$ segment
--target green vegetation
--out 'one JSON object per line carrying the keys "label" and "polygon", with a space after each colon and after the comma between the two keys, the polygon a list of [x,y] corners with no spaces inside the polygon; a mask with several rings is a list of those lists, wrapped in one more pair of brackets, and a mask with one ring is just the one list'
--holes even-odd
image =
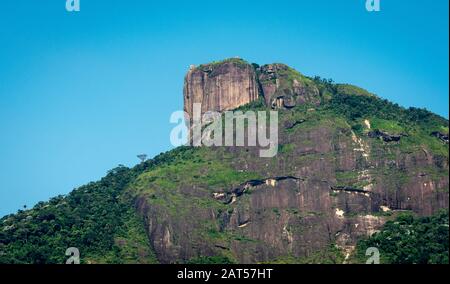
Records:
{"label": "green vegetation", "polygon": [[[288,66],[284,66],[287,67],[278,71],[280,77],[282,78],[286,81],[288,85],[284,86],[287,87],[292,88],[294,80],[296,80],[300,83],[303,83],[308,86],[314,84],[312,80],[302,75],[301,73],[294,69]],[[285,64],[280,64],[283,65]]]}
{"label": "green vegetation", "polygon": [[264,99],[263,97],[259,97],[258,99],[242,106],[241,106],[234,110],[237,111],[241,111],[245,113],[245,111],[251,110],[252,111],[262,111],[267,110]]}
{"label": "green vegetation", "polygon": [[275,264],[342,264],[345,258],[343,253],[341,249],[334,244],[330,244],[329,246],[322,250],[315,252],[311,254],[307,257],[300,258],[293,256],[289,256],[278,258],[268,263]]}
{"label": "green vegetation", "polygon": [[19,210],[17,214],[8,215],[0,219],[0,263],[65,263],[68,257],[64,255],[68,247],[75,247],[79,249],[81,263],[157,263],[156,259],[144,230],[143,221],[136,213],[131,199],[124,193],[129,183],[144,171],[169,163],[184,153],[189,148],[182,147],[156,157],[131,169],[121,166],[109,171],[107,175],[98,182],[88,184],[72,191],[69,195],[56,197],[47,202],[41,202],[28,211]]}
{"label": "green vegetation", "polygon": [[364,263],[366,258],[365,253],[368,247],[373,247],[378,248],[380,252],[380,259],[381,263],[390,264],[449,264],[449,218],[448,211],[442,211],[432,217],[416,217],[409,213],[398,216],[396,220],[387,222],[379,233],[376,233],[369,238],[359,241],[356,254],[356,262]]}
{"label": "green vegetation", "polygon": [[290,153],[294,151],[295,147],[295,145],[293,144],[285,144],[283,145],[279,145],[279,152],[282,153]]}
{"label": "green vegetation", "polygon": [[194,258],[188,261],[187,264],[235,264],[235,262],[226,257],[222,256],[217,256],[207,257],[201,256],[203,257]]}
{"label": "green vegetation", "polygon": [[170,163],[165,164],[144,173],[137,177],[130,187],[130,192],[134,195],[143,195],[150,196],[149,203],[167,208],[174,215],[179,215],[180,211],[187,210],[193,206],[197,207],[223,209],[223,204],[209,199],[199,198],[184,194],[180,191],[182,186],[187,187],[195,185],[198,191],[206,192],[208,197],[216,190],[236,186],[248,180],[261,178],[259,175],[249,172],[239,172],[231,168],[227,163],[232,159],[222,152],[222,156],[219,158],[215,155],[221,152],[218,147],[216,153],[209,148],[192,148],[176,158]]}
{"label": "green vegetation", "polygon": [[352,96],[375,96],[366,90],[356,86],[348,84],[336,84],[336,92],[340,94]]}
{"label": "green vegetation", "polygon": [[443,133],[448,133],[449,121],[444,118],[432,113],[425,109],[414,108],[412,107],[407,109],[371,94],[364,90],[354,86],[339,84],[334,84],[332,80],[321,79],[320,77],[315,77],[314,81],[318,86],[322,96],[327,96],[320,108],[327,113],[331,112],[346,119],[352,130],[359,135],[365,135],[367,131],[364,120],[370,120],[372,130],[380,130],[392,134],[398,134],[402,135],[401,139],[397,146],[401,152],[412,152],[425,148],[435,155],[448,159],[449,154],[447,145],[430,135],[432,131],[439,131]]}
{"label": "green vegetation", "polygon": [[63,263],[68,258],[65,254],[66,248],[75,247],[79,249],[82,263],[106,263],[135,262],[149,263],[156,262],[153,253],[149,248],[142,221],[136,214],[130,204],[121,197],[120,193],[134,175],[134,171],[124,167],[119,167],[109,172],[101,181],[89,184],[73,191],[67,196],[60,196],[52,199],[48,202],[38,203],[32,210],[20,211],[16,214],[7,216],[1,219],[0,232],[0,263]]}
{"label": "green vegetation", "polygon": [[433,126],[432,127],[448,125],[448,121],[424,109],[413,108],[405,109],[396,104],[390,102],[373,96],[359,96],[336,93],[327,106],[327,108],[346,117],[350,120],[354,121],[358,119],[374,117],[381,119],[398,121],[400,123],[409,124],[414,123],[423,127],[428,126]]}
{"label": "green vegetation", "polygon": [[401,126],[399,122],[394,120],[388,120],[376,118],[372,118],[370,121],[371,126],[373,129],[377,129],[388,132],[390,134],[401,134],[405,132],[405,128]]}
{"label": "green vegetation", "polygon": [[239,67],[246,67],[250,65],[248,62],[240,58],[229,58],[221,61],[214,61],[210,63],[206,64],[202,64],[198,66],[198,69],[206,71],[210,70],[211,68],[213,69],[219,65],[226,63],[232,63]]}

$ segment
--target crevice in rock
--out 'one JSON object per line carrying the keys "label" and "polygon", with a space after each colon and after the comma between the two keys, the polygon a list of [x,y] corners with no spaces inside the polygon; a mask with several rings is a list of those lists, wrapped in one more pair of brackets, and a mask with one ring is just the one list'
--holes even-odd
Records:
{"label": "crevice in rock", "polygon": [[383,140],[385,142],[396,142],[400,141],[401,137],[406,135],[392,135],[382,131],[378,130],[375,130],[368,133],[368,135],[369,138],[379,138]]}
{"label": "crevice in rock", "polygon": [[303,119],[299,119],[301,120],[292,121],[294,122],[289,121],[285,123],[285,128],[289,130],[290,130],[303,123],[307,121]]}
{"label": "crevice in rock", "polygon": [[256,66],[253,63],[252,65],[256,75],[255,81],[256,79],[256,83],[258,90],[258,98],[263,98],[266,103],[266,96],[264,92],[262,84],[259,77],[261,73],[260,65]]}
{"label": "crevice in rock", "polygon": [[373,194],[373,192],[366,190],[349,186],[331,186],[331,189],[334,191],[346,192],[353,193],[369,194]]}
{"label": "crevice in rock", "polygon": [[430,134],[430,135],[439,139],[443,142],[447,144],[449,144],[449,136],[442,133],[438,131],[435,131]]}
{"label": "crevice in rock", "polygon": [[241,184],[229,192],[221,192],[213,193],[213,199],[219,200],[228,205],[233,203],[238,199],[236,198],[241,196],[247,191],[263,185],[274,187],[276,186],[278,182],[288,180],[300,181],[304,181],[305,179],[293,176],[280,176],[276,177],[261,179],[256,179],[247,181]]}
{"label": "crevice in rock", "polygon": [[220,249],[227,250],[231,250],[229,249],[231,248],[220,245],[216,245],[218,244],[214,245],[216,247]]}
{"label": "crevice in rock", "polygon": [[238,224],[239,229],[240,228],[243,228],[249,225],[250,223],[250,221],[248,220],[246,221],[245,221],[241,223]]}

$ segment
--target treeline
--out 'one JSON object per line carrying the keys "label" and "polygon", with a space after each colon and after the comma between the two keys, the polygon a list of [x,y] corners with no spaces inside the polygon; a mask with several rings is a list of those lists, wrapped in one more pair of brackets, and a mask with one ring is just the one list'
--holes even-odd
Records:
{"label": "treeline", "polygon": [[129,207],[121,201],[119,197],[121,191],[130,180],[131,170],[124,167],[118,167],[110,172],[98,182],[88,184],[73,191],[68,196],[60,196],[53,198],[48,202],[40,202],[32,210],[20,211],[14,215],[10,215],[2,218],[2,224],[0,228],[0,263],[64,263],[67,258],[64,253],[68,247],[75,247],[79,249],[83,256],[91,257],[102,256],[114,249],[114,236],[122,225]]}
{"label": "treeline", "polygon": [[175,150],[161,154],[154,158],[138,165],[131,169],[124,166],[120,166],[108,172],[106,176],[97,182],[90,183],[74,190],[66,196],[60,196],[53,198],[47,202],[41,202],[29,210],[20,210],[15,214],[8,215],[0,219],[0,263],[26,263],[45,264],[50,263],[61,264],[69,258],[65,254],[67,248],[74,247],[79,249],[82,262],[121,263],[128,258],[133,262],[156,262],[144,230],[142,219],[136,214],[133,204],[134,200],[124,193],[129,183],[145,170],[169,163],[180,156],[188,154],[191,150],[186,147],[181,147]]}
{"label": "treeline", "polygon": [[326,104],[326,108],[336,113],[343,115],[348,119],[354,121],[360,119],[371,117],[375,117],[388,120],[396,120],[402,123],[409,124],[413,123],[425,127],[439,125],[446,126],[450,125],[448,120],[425,109],[412,107],[408,108],[401,107],[397,104],[371,94],[366,91],[354,86],[348,85],[336,84],[330,79],[324,79],[317,76],[312,78],[319,88],[322,94],[330,94],[331,98]]}
{"label": "treeline", "polygon": [[379,249],[381,263],[390,264],[449,264],[449,216],[448,211],[441,211],[437,214],[430,217],[416,217],[411,214],[402,214],[396,220],[387,222],[380,232],[376,233],[369,238],[359,241],[357,248],[357,262],[364,263],[366,258],[365,253],[368,248],[373,247]]}

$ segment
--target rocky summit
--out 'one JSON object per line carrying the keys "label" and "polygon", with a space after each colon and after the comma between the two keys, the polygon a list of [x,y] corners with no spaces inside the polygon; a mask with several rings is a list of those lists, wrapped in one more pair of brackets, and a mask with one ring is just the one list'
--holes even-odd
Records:
{"label": "rocky summit", "polygon": [[218,62],[201,65],[198,67],[192,65],[184,80],[184,109],[191,117],[194,102],[202,104],[202,112],[231,110],[243,105],[247,104],[260,98],[264,98],[266,105],[275,108],[291,108],[299,104],[311,103],[316,104],[320,104],[320,97],[319,90],[312,81],[288,66],[283,64],[270,64],[259,67],[258,65],[249,63],[239,58],[233,58]]}
{"label": "rocky summit", "polygon": [[260,158],[255,147],[181,147],[160,155],[133,168],[119,167],[111,171],[100,181],[78,188],[66,196],[60,196],[38,204],[34,208],[3,217],[0,223],[0,263],[63,263],[67,257],[63,254],[68,247],[78,247],[84,263],[364,263],[365,247],[376,239],[384,263],[413,263],[413,248],[405,258],[401,238],[407,238],[416,247],[424,247],[417,262],[448,262],[449,150],[448,142],[449,120],[422,109],[400,107],[356,86],[335,83],[318,77],[310,78],[283,64],[256,65],[235,58],[191,67],[184,80],[184,109],[191,115],[193,103],[202,103],[202,111],[249,110],[279,110],[279,151],[274,158]]}

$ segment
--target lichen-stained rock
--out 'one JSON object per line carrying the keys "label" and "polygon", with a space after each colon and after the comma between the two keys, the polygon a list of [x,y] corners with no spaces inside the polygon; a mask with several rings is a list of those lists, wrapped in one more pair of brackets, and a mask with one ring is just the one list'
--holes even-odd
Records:
{"label": "lichen-stained rock", "polygon": [[212,63],[196,67],[192,66],[185,77],[184,84],[184,111],[189,114],[192,120],[193,108],[193,103],[201,103],[202,107],[202,113],[209,111],[222,111],[234,109],[253,101],[258,98],[258,88],[256,72],[253,66],[243,60],[237,58],[233,58],[216,63]]}

